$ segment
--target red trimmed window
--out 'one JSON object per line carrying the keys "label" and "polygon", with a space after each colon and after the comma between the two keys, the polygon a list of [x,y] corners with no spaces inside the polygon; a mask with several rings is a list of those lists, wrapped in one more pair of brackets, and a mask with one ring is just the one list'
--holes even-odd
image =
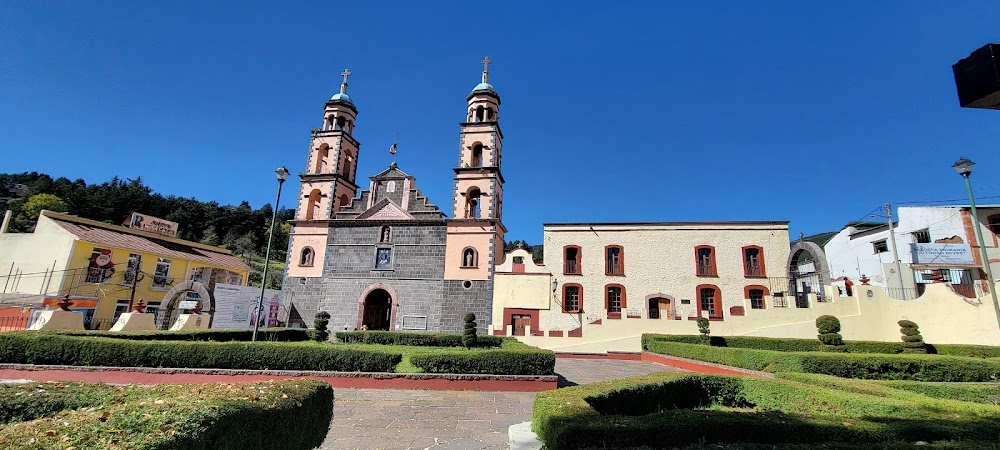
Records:
{"label": "red trimmed window", "polygon": [[620,319],[622,310],[626,309],[626,295],[624,286],[617,284],[608,284],[605,289],[605,302],[609,320],[610,319]]}
{"label": "red trimmed window", "polygon": [[742,248],[745,277],[765,277],[766,275],[763,254],[763,248],[759,246],[747,246]]}
{"label": "red trimmed window", "polygon": [[723,314],[721,296],[721,290],[715,285],[704,284],[697,286],[696,291],[698,302],[697,307],[698,317],[702,316],[702,311],[708,312],[708,319],[723,319]]}
{"label": "red trimmed window", "polygon": [[766,309],[765,296],[769,295],[769,290],[764,286],[754,285],[744,287],[745,298],[749,300],[751,309]]}
{"label": "red trimmed window", "polygon": [[582,275],[581,256],[581,247],[574,245],[564,246],[564,264],[563,271],[564,275]]}
{"label": "red trimmed window", "polygon": [[715,249],[714,247],[705,245],[695,247],[696,265],[696,274],[699,276],[717,276]]}
{"label": "red trimmed window", "polygon": [[606,275],[615,275],[617,276],[624,275],[624,267],[623,248],[618,245],[610,245],[605,247],[606,261]]}
{"label": "red trimmed window", "polygon": [[572,283],[563,284],[563,312],[570,313],[577,313],[582,312],[583,290],[582,286],[580,284]]}

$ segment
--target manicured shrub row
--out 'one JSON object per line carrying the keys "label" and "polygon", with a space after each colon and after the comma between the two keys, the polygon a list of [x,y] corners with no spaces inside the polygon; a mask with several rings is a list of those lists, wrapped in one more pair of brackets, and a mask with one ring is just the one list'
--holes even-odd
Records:
{"label": "manicured shrub row", "polygon": [[[194,341],[250,341],[254,330],[230,329],[208,329],[206,330],[162,331],[134,331],[122,332],[100,331],[61,331],[52,333],[69,336],[87,336],[137,340],[171,340]],[[294,328],[263,328],[258,330],[257,341],[295,342],[310,340],[309,330]]]}
{"label": "manicured shrub row", "polygon": [[[1000,431],[1000,408],[979,404],[937,399],[900,391],[895,395],[875,395],[823,385],[811,385],[805,380],[764,379],[672,374],[654,374],[645,376],[571,387],[537,394],[533,411],[533,427],[548,449],[605,448],[800,448],[908,448],[918,441],[961,441],[964,447],[930,447],[935,448],[975,448],[994,442]],[[866,384],[889,391],[894,389],[876,382],[857,380],[843,380],[856,385]],[[834,382],[834,377],[823,377],[818,384]]]}
{"label": "manicured shrub row", "polygon": [[[711,336],[711,345],[719,347],[746,348],[779,351],[830,351],[829,346],[825,346],[817,340],[811,339],[777,338],[741,336],[728,337],[718,336]],[[936,345],[926,344],[927,352],[933,354],[982,358],[1000,358],[1000,346],[965,345],[955,344],[942,344]],[[849,353],[868,353],[897,354],[903,352],[904,344],[900,342],[860,341],[844,341],[845,351]],[[647,343],[655,341],[677,342],[694,344],[702,342],[700,335],[679,335],[643,334],[642,339],[643,348],[647,349]]]}
{"label": "manicured shrub row", "polygon": [[0,363],[15,363],[96,366],[196,368],[344,371],[391,372],[402,357],[399,352],[358,349],[311,343],[239,342],[221,342],[149,341],[114,339],[102,337],[83,337],[31,332],[0,333]]}
{"label": "manicured shrub row", "polygon": [[96,384],[54,383],[0,386],[0,410],[7,421],[23,420],[19,423],[11,423],[0,429],[0,439],[4,449],[21,450],[45,448],[116,449],[198,450],[311,449],[320,445],[328,433],[333,407],[333,391],[328,383],[311,380],[287,380],[250,383],[206,385],[114,386]]}
{"label": "manicured shrub row", "polygon": [[554,374],[555,356],[552,351],[539,349],[525,346],[527,348],[508,348],[484,350],[476,349],[459,349],[428,354],[410,355],[410,362],[427,373],[485,374],[508,375],[550,375]]}
{"label": "manicured shrub row", "polygon": [[[335,332],[336,340],[343,343],[357,343],[391,345],[428,346],[443,347],[463,347],[462,334],[446,333],[422,333],[379,331],[354,331],[350,332]],[[477,336],[476,347],[500,347],[503,339],[497,336]]]}
{"label": "manicured shrub row", "polygon": [[1000,381],[1000,361],[960,357],[925,355],[859,354],[811,352],[784,352],[739,348],[723,348],[662,341],[648,342],[648,350],[657,353],[688,358],[766,372],[795,372],[825,374],[848,378],[898,380],[964,382]]}

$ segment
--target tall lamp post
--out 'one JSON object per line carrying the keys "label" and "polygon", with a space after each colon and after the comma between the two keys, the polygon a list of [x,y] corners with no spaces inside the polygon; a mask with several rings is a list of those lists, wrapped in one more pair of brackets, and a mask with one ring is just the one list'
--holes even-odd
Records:
{"label": "tall lamp post", "polygon": [[269,265],[269,256],[271,249],[273,237],[273,231],[279,206],[282,185],[289,176],[288,170],[283,166],[275,170],[275,174],[278,181],[278,186],[276,200],[273,208],[269,231],[268,242],[265,255],[264,266],[262,273],[261,290],[256,312],[254,323],[254,329],[251,341],[255,342],[262,315],[264,298],[265,294],[267,274]]}
{"label": "tall lamp post", "polygon": [[964,178],[970,202],[973,225],[979,245],[980,255],[983,262],[984,271],[988,281],[987,286],[991,294],[998,321],[1000,325],[1000,305],[995,287],[994,279],[991,272],[990,263],[984,242],[980,225],[974,195],[971,185],[970,176],[975,163],[963,157],[956,162],[952,167]]}

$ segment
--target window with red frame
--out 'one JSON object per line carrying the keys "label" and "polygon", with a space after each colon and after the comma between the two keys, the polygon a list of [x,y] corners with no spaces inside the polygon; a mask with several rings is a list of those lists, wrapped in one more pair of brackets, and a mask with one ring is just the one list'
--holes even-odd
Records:
{"label": "window with red frame", "polygon": [[702,276],[713,276],[717,275],[715,261],[714,248],[707,246],[701,246],[696,248],[697,271],[697,275]]}
{"label": "window with red frame", "polygon": [[748,292],[750,303],[752,309],[765,309],[764,300],[764,290],[760,289],[749,289]]}
{"label": "window with red frame", "polygon": [[580,248],[575,246],[568,246],[564,248],[564,274],[581,274],[580,258],[581,254]]}
{"label": "window with red frame", "polygon": [[607,286],[606,291],[606,304],[609,317],[620,317],[622,309],[623,309],[625,300],[623,287],[619,286]]}
{"label": "window with red frame", "polygon": [[703,287],[699,289],[699,298],[701,310],[708,312],[709,318],[718,318],[722,317],[722,314],[718,289],[713,287]]}
{"label": "window with red frame", "polygon": [[751,246],[749,247],[744,247],[743,252],[745,276],[750,277],[764,277],[765,275],[764,267],[762,257],[762,248],[755,246]]}
{"label": "window with red frame", "polygon": [[564,308],[564,312],[571,312],[575,313],[581,311],[581,287],[578,285],[564,285],[563,290]]}
{"label": "window with red frame", "polygon": [[618,246],[608,246],[606,249],[606,275],[624,275],[623,262],[623,254],[622,247]]}

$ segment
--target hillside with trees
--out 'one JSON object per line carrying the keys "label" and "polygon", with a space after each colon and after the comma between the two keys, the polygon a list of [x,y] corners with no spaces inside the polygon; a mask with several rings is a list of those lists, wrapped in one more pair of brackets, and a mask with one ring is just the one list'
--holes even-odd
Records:
{"label": "hillside with trees", "polygon": [[[260,285],[261,272],[268,237],[267,232],[273,209],[268,203],[255,210],[245,201],[236,206],[160,194],[143,184],[141,178],[123,180],[116,177],[99,184],[89,184],[83,179],[53,178],[45,173],[0,174],[0,212],[11,209],[13,216],[10,227],[10,232],[31,232],[41,210],[51,210],[112,224],[120,224],[134,211],[179,223],[178,238],[226,248],[244,259],[254,270],[248,279],[251,285]],[[283,208],[278,211],[278,227],[275,231],[267,283],[268,287],[280,289],[290,226],[287,221],[293,218],[294,210]]]}

